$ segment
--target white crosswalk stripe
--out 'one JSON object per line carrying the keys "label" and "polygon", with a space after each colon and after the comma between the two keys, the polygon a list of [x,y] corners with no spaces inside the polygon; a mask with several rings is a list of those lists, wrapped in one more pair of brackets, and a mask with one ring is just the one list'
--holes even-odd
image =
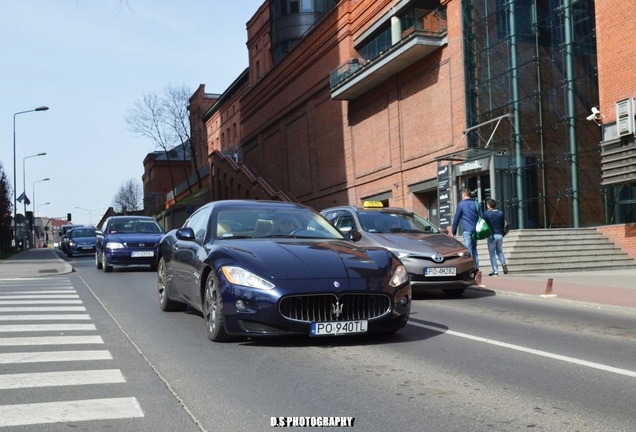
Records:
{"label": "white crosswalk stripe", "polygon": [[68,312],[84,312],[86,311],[85,307],[81,306],[58,306],[56,307],[14,307],[6,308],[0,307],[0,313],[5,312]]}
{"label": "white crosswalk stripe", "polygon": [[[107,349],[95,349],[105,342],[96,332],[98,327],[91,323],[78,323],[77,321],[92,321],[81,299],[68,278],[7,279],[0,281],[0,366],[0,391],[4,392],[0,406],[0,427],[101,420],[111,420],[144,417],[144,413],[137,399],[130,396],[66,401],[56,401],[57,388],[71,386],[93,386],[108,385],[111,392],[114,385],[125,385],[126,379],[119,369],[107,367],[104,361],[113,362],[113,357]],[[7,404],[12,400],[11,391],[30,388],[40,388],[50,396],[46,402],[15,404]],[[19,365],[38,364],[38,371],[25,373]],[[66,364],[78,366],[70,370],[58,370]],[[91,362],[100,362],[98,367],[91,369]],[[20,352],[15,352],[17,347],[21,347]],[[25,370],[31,371],[35,366]]]}
{"label": "white crosswalk stripe", "polygon": [[99,336],[45,336],[39,337],[4,337],[0,338],[0,346],[16,346],[39,345],[61,345],[84,344],[104,344],[103,339]]}
{"label": "white crosswalk stripe", "polygon": [[19,325],[0,325],[0,333],[7,332],[13,332],[56,331],[73,331],[96,330],[95,325],[91,324],[23,324]]}
{"label": "white crosswalk stripe", "polygon": [[116,398],[57,402],[8,405],[0,406],[0,426],[16,426],[49,423],[64,423],[81,421],[143,417],[143,412],[136,398],[132,397]]}
{"label": "white crosswalk stripe", "polygon": [[0,321],[44,321],[63,320],[67,321],[80,320],[90,320],[90,316],[87,314],[40,314],[36,315],[0,315]]}
{"label": "white crosswalk stripe", "polygon": [[113,360],[112,356],[108,350],[86,350],[84,351],[59,351],[37,352],[26,352],[4,353],[0,353],[0,364],[23,363],[54,362],[69,361],[106,360]]}

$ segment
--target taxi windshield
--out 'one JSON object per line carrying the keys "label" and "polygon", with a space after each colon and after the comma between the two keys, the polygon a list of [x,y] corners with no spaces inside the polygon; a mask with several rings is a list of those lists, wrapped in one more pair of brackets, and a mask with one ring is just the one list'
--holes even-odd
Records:
{"label": "taxi windshield", "polygon": [[360,211],[358,214],[362,229],[370,233],[425,233],[429,234],[434,233],[440,233],[439,229],[427,220],[413,213],[402,212],[378,211]]}

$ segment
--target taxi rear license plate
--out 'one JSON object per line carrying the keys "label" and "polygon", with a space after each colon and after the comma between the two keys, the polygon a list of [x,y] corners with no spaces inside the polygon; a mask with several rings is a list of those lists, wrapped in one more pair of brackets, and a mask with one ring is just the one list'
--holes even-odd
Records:
{"label": "taxi rear license plate", "polygon": [[442,267],[438,268],[434,267],[435,268],[425,268],[424,271],[424,275],[427,276],[441,276],[439,277],[448,276],[456,276],[456,268],[454,267]]}
{"label": "taxi rear license plate", "polygon": [[310,336],[319,336],[342,335],[362,333],[366,333],[368,329],[368,320],[358,320],[356,321],[328,322],[312,322],[311,325]]}
{"label": "taxi rear license plate", "polygon": [[132,251],[131,253],[131,257],[153,257],[154,255],[154,251]]}

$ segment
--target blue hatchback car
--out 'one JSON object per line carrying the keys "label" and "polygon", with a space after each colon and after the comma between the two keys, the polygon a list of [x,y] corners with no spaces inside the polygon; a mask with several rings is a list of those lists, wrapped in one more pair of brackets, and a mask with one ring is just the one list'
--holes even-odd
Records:
{"label": "blue hatchback car", "polygon": [[96,231],[94,227],[84,227],[78,226],[69,231],[65,249],[68,257],[71,257],[75,255],[86,254],[91,254],[95,253]]}
{"label": "blue hatchback car", "polygon": [[156,271],[158,259],[158,248],[159,242],[163,236],[163,230],[154,218],[146,216],[112,216],[105,221],[101,230],[96,231],[96,242],[95,263],[97,269],[101,269],[105,272],[111,272],[114,266],[145,265]]}

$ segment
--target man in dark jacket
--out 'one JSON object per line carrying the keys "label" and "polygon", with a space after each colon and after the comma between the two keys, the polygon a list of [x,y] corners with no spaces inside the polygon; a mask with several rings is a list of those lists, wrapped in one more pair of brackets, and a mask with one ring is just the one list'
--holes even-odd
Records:
{"label": "man in dark jacket", "polygon": [[455,236],[457,232],[458,225],[461,219],[464,244],[469,251],[475,262],[476,269],[479,270],[479,261],[477,249],[477,239],[475,235],[476,230],[476,226],[479,216],[478,206],[477,202],[470,198],[470,189],[465,187],[462,191],[462,201],[459,202],[453,219],[452,230],[452,235]]}
{"label": "man in dark jacket", "polygon": [[503,269],[504,274],[508,274],[508,270],[502,248],[504,235],[505,217],[502,211],[498,210],[496,201],[492,199],[486,200],[487,211],[482,215],[490,227],[493,233],[487,240],[492,271],[488,276],[498,276],[498,272],[497,257],[498,257]]}

